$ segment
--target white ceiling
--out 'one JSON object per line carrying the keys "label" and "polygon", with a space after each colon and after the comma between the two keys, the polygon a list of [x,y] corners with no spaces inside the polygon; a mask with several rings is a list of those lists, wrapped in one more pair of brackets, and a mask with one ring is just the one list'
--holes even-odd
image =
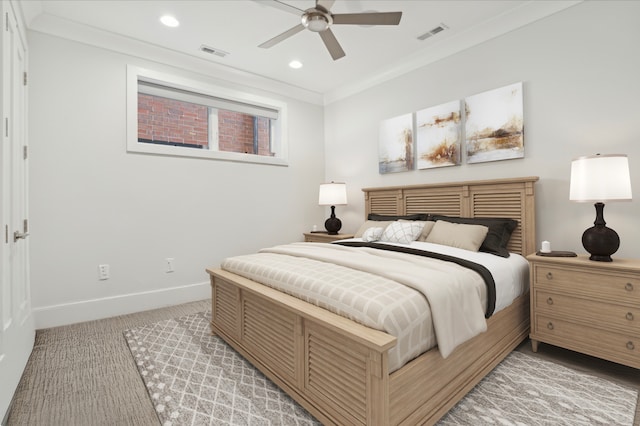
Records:
{"label": "white ceiling", "polygon": [[[317,33],[305,30],[269,49],[261,49],[258,45],[298,24],[300,20],[298,16],[269,5],[270,1],[232,0],[197,1],[103,0],[40,1],[22,0],[21,5],[29,28],[37,31],[52,32],[52,28],[66,24],[70,27],[104,31],[193,56],[208,61],[305,89],[331,99],[336,99],[411,70],[520,27],[571,6],[580,1],[534,1],[508,0],[430,1],[337,0],[331,9],[331,13],[355,13],[363,11],[403,11],[399,26],[380,26],[336,25],[331,27],[347,56],[333,62]],[[181,22],[178,28],[169,28],[158,22],[162,14],[171,14]],[[424,41],[416,38],[443,23],[448,29]],[[228,52],[227,57],[220,57],[199,51],[202,44]],[[301,9],[313,8],[315,0],[288,0],[287,3]],[[296,71],[287,66],[292,59],[300,60],[304,66]]]}

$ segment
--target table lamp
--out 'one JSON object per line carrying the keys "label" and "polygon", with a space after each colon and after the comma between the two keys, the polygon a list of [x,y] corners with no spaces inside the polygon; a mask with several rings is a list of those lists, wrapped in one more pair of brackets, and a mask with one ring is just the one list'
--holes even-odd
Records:
{"label": "table lamp", "polygon": [[340,220],[335,215],[335,205],[347,205],[346,183],[341,183],[331,182],[331,183],[320,184],[319,195],[319,205],[331,205],[331,215],[325,222],[325,227],[329,235],[336,235],[341,228],[342,225]]}
{"label": "table lamp", "polygon": [[618,250],[620,243],[619,235],[613,230],[607,227],[603,217],[604,201],[630,201],[632,197],[628,159],[626,155],[617,154],[605,155],[595,154],[597,155],[581,157],[572,161],[571,168],[570,191],[570,200],[580,202],[595,202],[596,216],[594,226],[584,231],[582,238],[583,246],[590,255],[589,260],[611,262],[611,255]]}

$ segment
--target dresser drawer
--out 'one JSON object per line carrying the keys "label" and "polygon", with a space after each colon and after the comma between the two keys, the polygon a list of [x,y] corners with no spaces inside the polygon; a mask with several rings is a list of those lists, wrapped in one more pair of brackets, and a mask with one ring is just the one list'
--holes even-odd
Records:
{"label": "dresser drawer", "polygon": [[640,307],[633,307],[601,302],[594,300],[561,294],[557,294],[549,291],[541,290],[536,289],[534,297],[535,308],[536,312],[551,314],[556,317],[564,317],[576,322],[581,322],[591,325],[595,325],[600,328],[605,328],[632,333],[640,336]]}
{"label": "dresser drawer", "polygon": [[536,313],[533,322],[532,337],[553,344],[634,367],[640,369],[640,338],[637,334],[615,333],[574,323],[548,315]]}
{"label": "dresser drawer", "polygon": [[551,288],[555,291],[565,292],[572,295],[578,294],[602,300],[617,302],[640,307],[640,278],[638,274],[610,273],[599,273],[587,268],[577,268],[573,269],[550,266],[543,264],[535,264],[533,272],[534,286],[538,286]]}

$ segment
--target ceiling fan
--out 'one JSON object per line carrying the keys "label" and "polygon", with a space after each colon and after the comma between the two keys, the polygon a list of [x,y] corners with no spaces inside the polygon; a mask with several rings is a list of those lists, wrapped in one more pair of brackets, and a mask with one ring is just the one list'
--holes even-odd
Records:
{"label": "ceiling fan", "polygon": [[269,48],[306,29],[319,34],[334,61],[343,57],[345,53],[331,30],[331,25],[353,24],[358,25],[398,25],[403,12],[371,12],[340,14],[331,14],[330,9],[336,0],[316,0],[316,7],[303,10],[277,0],[272,0],[265,3],[285,11],[293,13],[301,17],[301,23],[293,27],[279,35],[259,45],[262,48]]}

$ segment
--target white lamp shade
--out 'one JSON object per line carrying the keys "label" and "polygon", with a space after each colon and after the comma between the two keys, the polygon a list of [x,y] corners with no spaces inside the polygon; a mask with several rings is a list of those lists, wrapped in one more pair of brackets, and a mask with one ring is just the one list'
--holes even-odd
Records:
{"label": "white lamp shade", "polygon": [[628,159],[626,155],[598,155],[578,158],[572,161],[571,168],[570,193],[570,200],[574,201],[583,202],[628,201],[632,199],[632,195]]}
{"label": "white lamp shade", "polygon": [[347,205],[346,183],[337,183],[331,182],[333,183],[322,184],[320,185],[319,194],[319,205]]}

